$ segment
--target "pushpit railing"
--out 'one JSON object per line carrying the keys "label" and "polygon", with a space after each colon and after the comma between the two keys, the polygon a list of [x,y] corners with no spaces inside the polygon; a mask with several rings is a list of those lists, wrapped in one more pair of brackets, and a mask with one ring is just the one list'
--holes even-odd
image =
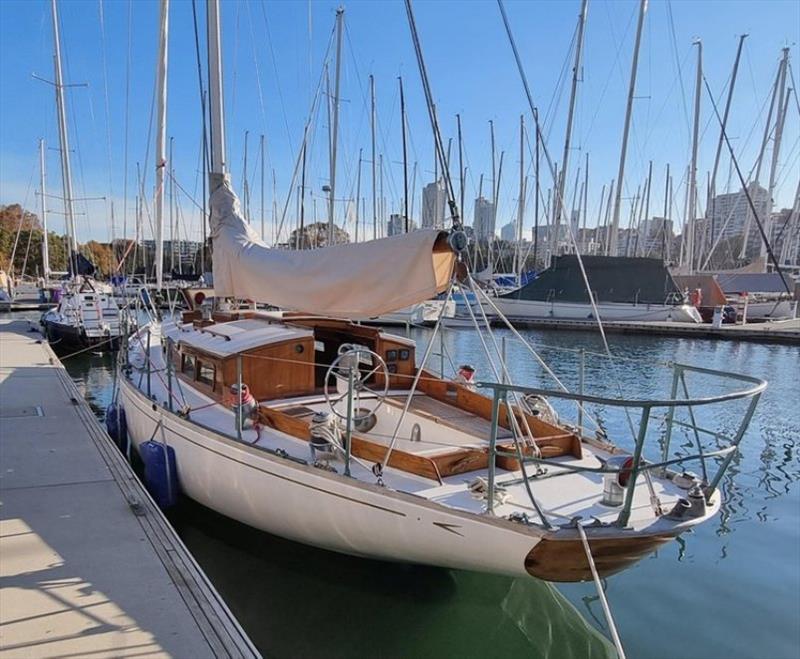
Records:
{"label": "pushpit railing", "polygon": [[[637,479],[640,474],[659,469],[663,476],[667,471],[667,467],[691,461],[700,461],[706,500],[710,501],[721,479],[734,457],[749,425],[767,381],[755,377],[683,364],[674,363],[670,399],[622,399],[556,390],[519,386],[506,383],[479,382],[477,387],[492,390],[492,408],[488,474],[487,513],[494,514],[496,482],[496,456],[517,457],[523,472],[523,480],[534,507],[539,513],[543,526],[552,527],[535,498],[529,482],[542,476],[528,477],[524,469],[525,463],[556,467],[560,470],[546,477],[554,477],[576,472],[613,473],[630,472],[623,505],[616,522],[617,526],[626,526],[629,521]],[[635,439],[631,468],[592,467],[524,454],[520,446],[520,438],[514,433],[515,453],[496,448],[501,406],[507,405],[509,391],[525,395],[530,394],[577,402],[580,411],[587,404],[630,409],[635,408],[641,409],[641,417]],[[751,400],[733,437],[698,426],[694,412],[695,408],[743,399]],[[750,384],[747,388],[709,397],[690,398],[685,376],[687,371]],[[641,461],[650,421],[653,417],[663,419],[666,424],[660,462],[654,463]],[[689,455],[668,459],[673,426],[692,429],[698,452]],[[710,434],[718,440],[728,440],[731,445],[704,452],[699,434]],[[713,478],[708,479],[708,462],[709,458],[723,458]],[[676,408],[686,408],[689,413],[689,424],[675,419]],[[657,417],[651,413],[657,408],[666,408],[666,415]],[[679,384],[684,397],[679,397]]]}

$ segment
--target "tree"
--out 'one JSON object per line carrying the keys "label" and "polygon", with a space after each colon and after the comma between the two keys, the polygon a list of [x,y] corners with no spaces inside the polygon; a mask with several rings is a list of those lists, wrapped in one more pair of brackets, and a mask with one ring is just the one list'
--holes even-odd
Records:
{"label": "tree", "polygon": [[[295,249],[298,245],[300,249],[311,249],[319,247],[324,247],[328,245],[328,223],[319,222],[304,226],[301,236],[298,229],[292,231],[287,246],[291,249]],[[334,225],[334,244],[342,244],[350,242],[350,238],[348,233]],[[300,240],[298,244],[298,235],[300,235]]]}

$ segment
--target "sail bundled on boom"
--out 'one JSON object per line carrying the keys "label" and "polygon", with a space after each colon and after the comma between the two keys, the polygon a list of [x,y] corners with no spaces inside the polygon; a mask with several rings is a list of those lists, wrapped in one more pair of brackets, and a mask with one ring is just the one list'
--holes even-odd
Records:
{"label": "sail bundled on boom", "polygon": [[442,231],[424,230],[364,243],[337,245],[311,251],[269,249],[242,217],[239,200],[227,178],[219,176],[212,186],[210,226],[214,249],[214,286],[216,295],[267,303],[286,309],[317,314],[354,318],[368,318],[421,302],[445,290],[449,284],[455,261],[455,254],[449,247]]}

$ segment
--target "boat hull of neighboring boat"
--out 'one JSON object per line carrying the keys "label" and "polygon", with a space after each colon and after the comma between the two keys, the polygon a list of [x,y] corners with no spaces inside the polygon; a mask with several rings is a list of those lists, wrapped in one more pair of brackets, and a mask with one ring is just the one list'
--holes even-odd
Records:
{"label": "boat hull of neighboring boat", "polygon": [[53,348],[59,353],[63,354],[64,352],[84,349],[104,352],[117,351],[120,345],[120,337],[107,334],[88,335],[82,327],[50,320],[45,318],[41,321],[43,332]]}
{"label": "boat hull of neighboring boat", "polygon": [[[629,303],[597,303],[597,309],[602,321],[659,322],[677,322],[700,323],[702,319],[697,309],[689,305],[636,304]],[[513,319],[552,319],[575,320],[595,320],[594,310],[590,304],[569,302],[524,300],[509,298],[494,298],[491,303],[507,317]],[[484,308],[488,315],[495,312],[491,305],[484,302]]]}

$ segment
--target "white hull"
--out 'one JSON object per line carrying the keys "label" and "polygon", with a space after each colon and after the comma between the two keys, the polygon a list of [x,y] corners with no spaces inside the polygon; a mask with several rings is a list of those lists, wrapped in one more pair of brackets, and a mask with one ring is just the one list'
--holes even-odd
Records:
{"label": "white hull", "polygon": [[452,299],[448,301],[442,300],[430,300],[370,319],[370,322],[385,325],[402,325],[409,324],[420,325],[425,324],[432,325],[436,323],[441,314],[444,319],[453,318],[456,314],[456,303]]}
{"label": "white hull", "polygon": [[[483,571],[518,576],[526,575],[524,564],[526,556],[539,540],[537,530],[507,521],[450,510],[423,499],[327,472],[314,467],[290,461],[248,446],[171,413],[150,401],[123,377],[120,392],[127,419],[129,436],[136,447],[155,435],[156,441],[164,441],[174,449],[181,488],[185,495],[215,511],[258,529],[296,541],[344,553],[392,561],[428,564],[451,568]],[[490,552],[478,550],[488,546],[494,549]]]}
{"label": "white hull", "polygon": [[777,300],[775,301],[769,301],[749,302],[747,305],[747,321],[753,321],[784,320],[796,317],[797,308],[798,302],[790,300]]}
{"label": "white hull", "polygon": [[[627,321],[650,322],[665,321],[698,323],[703,321],[696,309],[689,305],[672,305],[609,303],[600,303],[596,305],[603,321]],[[542,319],[589,320],[595,319],[592,307],[587,303],[551,302],[497,298],[491,301],[506,317],[518,319]],[[484,304],[485,311],[489,313],[494,312],[490,305]]]}

